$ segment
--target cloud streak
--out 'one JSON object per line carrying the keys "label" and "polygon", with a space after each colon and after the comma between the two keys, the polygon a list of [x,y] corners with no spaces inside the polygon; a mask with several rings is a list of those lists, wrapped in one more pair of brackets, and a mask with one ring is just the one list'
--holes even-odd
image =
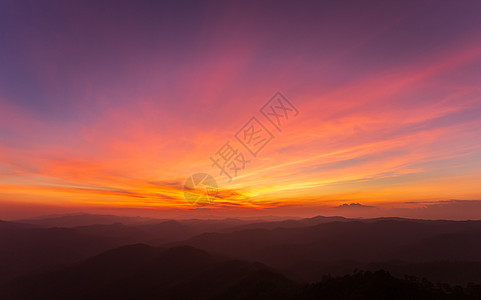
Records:
{"label": "cloud streak", "polygon": [[[276,10],[269,10],[270,3],[262,1],[257,4],[226,3],[208,7],[192,3],[198,9],[187,12],[175,4],[120,6],[109,16],[97,12],[93,3],[75,4],[86,16],[73,16],[70,8],[63,5],[47,8],[44,16],[35,9],[36,4],[18,4],[10,16],[0,15],[2,32],[0,100],[0,202],[37,203],[52,206],[66,204],[136,208],[194,209],[183,198],[183,182],[194,172],[208,172],[216,178],[221,188],[212,209],[263,210],[325,206],[335,208],[346,203],[357,203],[378,208],[413,201],[481,198],[478,186],[481,179],[481,88],[479,84],[481,53],[479,38],[479,5],[472,1],[464,7],[454,3],[441,7],[431,4],[406,3],[399,7],[389,4],[370,3],[349,9],[342,4],[310,3],[301,9],[280,1]],[[235,142],[234,133],[255,114],[274,133],[275,137],[230,183],[208,160],[227,140]],[[259,109],[278,90],[282,90],[300,110],[299,116],[288,122],[280,134],[259,113]],[[453,10],[463,15],[463,23],[451,19]],[[30,19],[37,31],[28,31],[25,19]],[[152,12],[158,12],[163,18],[153,17]],[[241,145],[235,144],[248,157]]]}

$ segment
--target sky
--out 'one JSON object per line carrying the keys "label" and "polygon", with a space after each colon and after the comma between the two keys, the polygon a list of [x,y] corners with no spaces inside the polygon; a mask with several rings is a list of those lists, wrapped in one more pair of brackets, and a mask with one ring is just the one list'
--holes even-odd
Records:
{"label": "sky", "polygon": [[[480,219],[481,211],[481,1],[67,1],[0,0],[0,219],[12,219],[47,214],[80,212],[154,216],[294,216],[339,215],[360,217],[387,216],[458,219]],[[195,173],[209,174],[218,187],[209,205],[195,205],[184,195],[184,183]]]}

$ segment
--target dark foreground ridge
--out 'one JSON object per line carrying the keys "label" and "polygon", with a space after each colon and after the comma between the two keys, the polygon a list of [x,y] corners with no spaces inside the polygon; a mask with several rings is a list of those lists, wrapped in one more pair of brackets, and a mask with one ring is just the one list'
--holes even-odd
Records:
{"label": "dark foreground ridge", "polygon": [[426,280],[418,280],[413,277],[401,279],[391,276],[389,272],[381,270],[375,272],[365,271],[357,271],[352,274],[339,277],[325,276],[320,282],[312,284],[303,284],[290,279],[280,272],[259,263],[223,258],[189,246],[172,247],[167,249],[136,244],[111,250],[80,263],[68,266],[58,270],[36,275],[20,277],[5,284],[0,291],[0,299],[213,299],[364,299],[481,299],[481,285],[470,284],[466,287],[452,286],[445,284],[433,284]]}

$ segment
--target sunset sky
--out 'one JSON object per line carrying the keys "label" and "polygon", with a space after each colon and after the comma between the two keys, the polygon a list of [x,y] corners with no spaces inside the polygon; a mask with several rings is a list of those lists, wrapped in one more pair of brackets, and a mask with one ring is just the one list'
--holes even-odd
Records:
{"label": "sunset sky", "polygon": [[[81,212],[155,216],[312,216],[316,215],[375,216],[399,216],[452,219],[481,217],[481,1],[54,1],[0,0],[0,220],[47,214]],[[189,176],[202,171],[214,177],[220,187],[216,198],[210,206],[194,206],[184,199],[183,184]],[[234,136],[253,116],[274,136],[255,157],[246,150]],[[210,160],[227,142],[243,154],[248,163],[230,182]],[[281,132],[259,111],[279,90],[299,112],[283,122]]]}

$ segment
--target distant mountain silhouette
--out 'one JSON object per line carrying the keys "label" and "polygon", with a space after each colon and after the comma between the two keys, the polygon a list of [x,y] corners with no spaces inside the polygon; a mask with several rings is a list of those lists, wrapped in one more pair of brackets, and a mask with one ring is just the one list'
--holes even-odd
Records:
{"label": "distant mountain silhouette", "polygon": [[32,224],[47,227],[67,227],[86,226],[96,224],[107,224],[120,223],[132,225],[153,222],[161,222],[166,220],[138,217],[130,217],[110,215],[101,215],[82,213],[75,213],[76,214],[42,216],[40,217],[17,220],[14,222]]}
{"label": "distant mountain silhouette", "polygon": [[121,223],[116,223],[107,225],[99,224],[85,226],[73,227],[76,231],[93,236],[114,239],[124,244],[128,244],[142,242],[147,242],[152,240],[159,244],[176,241],[191,237],[198,233],[196,229],[173,220],[171,220],[155,223],[136,225],[130,225],[128,226]]}
{"label": "distant mountain silhouette", "polygon": [[321,261],[332,261],[349,259],[364,262],[371,262],[391,260],[395,259],[413,261],[440,260],[466,260],[481,261],[481,221],[457,222],[432,221],[428,222],[417,222],[406,220],[379,220],[372,222],[355,221],[326,223],[313,226],[269,229],[248,229],[225,233],[206,233],[181,242],[182,243],[217,253],[248,259],[258,260],[269,265],[285,268],[302,260]]}
{"label": "distant mountain silhouette", "polygon": [[267,221],[250,223],[227,228],[223,231],[236,231],[250,229],[264,229],[287,228],[292,228],[310,226],[326,223],[339,221],[338,222],[352,221],[353,220],[342,217],[335,216],[331,217],[317,216],[315,217],[302,219],[290,220],[271,221],[265,222]]}

